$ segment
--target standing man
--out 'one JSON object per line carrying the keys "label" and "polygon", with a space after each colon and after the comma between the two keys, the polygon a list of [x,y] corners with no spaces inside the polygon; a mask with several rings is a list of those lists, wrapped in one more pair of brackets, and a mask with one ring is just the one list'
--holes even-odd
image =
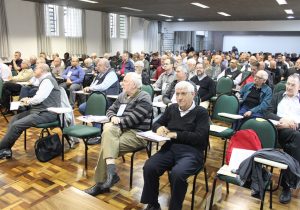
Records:
{"label": "standing man", "polygon": [[71,64],[67,69],[65,69],[62,75],[63,79],[66,80],[64,83],[60,84],[65,90],[69,90],[69,99],[70,105],[74,108],[76,94],[73,92],[81,89],[85,73],[84,70],[80,67],[79,63],[79,59],[76,57],[72,57]]}
{"label": "standing man", "polygon": [[149,158],[144,165],[144,185],[141,200],[142,203],[148,204],[147,210],[160,210],[160,206],[158,202],[159,186],[159,179],[168,169],[170,172],[171,196],[169,207],[172,210],[181,210],[183,201],[187,190],[187,178],[196,172],[199,168],[203,166],[204,152],[208,142],[209,122],[207,111],[202,107],[195,105],[194,99],[195,93],[193,85],[186,81],[180,81],[175,87],[177,103],[169,106],[164,113],[162,117],[158,119],[153,126],[152,130],[161,136],[168,136],[171,140],[166,142],[157,153]]}

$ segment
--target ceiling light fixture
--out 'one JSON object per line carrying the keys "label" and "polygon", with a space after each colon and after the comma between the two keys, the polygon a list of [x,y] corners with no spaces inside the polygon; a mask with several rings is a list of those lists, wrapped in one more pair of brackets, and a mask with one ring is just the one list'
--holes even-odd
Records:
{"label": "ceiling light fixture", "polygon": [[123,9],[134,11],[138,11],[139,12],[144,11],[142,10],[128,7],[120,7]]}
{"label": "ceiling light fixture", "polygon": [[288,14],[294,14],[293,10],[291,9],[287,9],[283,11],[287,12],[285,13]]}
{"label": "ceiling light fixture", "polygon": [[90,3],[92,3],[95,4],[100,2],[89,0],[78,0],[80,1]]}
{"label": "ceiling light fixture", "polygon": [[173,20],[171,19],[166,19],[165,21],[169,22]]}
{"label": "ceiling light fixture", "polygon": [[224,12],[216,12],[219,14],[225,16],[231,16],[231,15]]}
{"label": "ceiling light fixture", "polygon": [[287,16],[288,19],[294,19],[296,17],[292,16]]}
{"label": "ceiling light fixture", "polygon": [[203,4],[196,2],[194,2],[190,4],[192,4],[192,5],[203,8],[208,8],[210,7]]}
{"label": "ceiling light fixture", "polygon": [[286,0],[276,0],[279,5],[283,5],[287,4]]}
{"label": "ceiling light fixture", "polygon": [[162,17],[172,18],[173,16],[162,14],[158,14],[158,16],[164,16]]}
{"label": "ceiling light fixture", "polygon": [[183,18],[179,18],[176,20],[180,21],[184,21],[184,19]]}

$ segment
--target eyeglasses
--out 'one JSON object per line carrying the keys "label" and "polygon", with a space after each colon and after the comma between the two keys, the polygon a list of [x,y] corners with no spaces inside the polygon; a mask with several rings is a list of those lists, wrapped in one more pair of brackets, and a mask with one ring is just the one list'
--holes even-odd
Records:
{"label": "eyeglasses", "polygon": [[167,66],[165,65],[170,65],[170,63],[165,63],[162,65]]}
{"label": "eyeglasses", "polygon": [[255,75],[254,78],[261,80],[263,80],[265,79],[259,76]]}

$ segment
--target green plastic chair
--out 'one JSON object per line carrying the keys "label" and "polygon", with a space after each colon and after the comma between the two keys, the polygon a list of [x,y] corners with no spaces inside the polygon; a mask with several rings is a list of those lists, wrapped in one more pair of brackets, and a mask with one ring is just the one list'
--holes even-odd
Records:
{"label": "green plastic chair", "polygon": [[219,116],[218,114],[223,112],[225,113],[234,114],[238,114],[239,108],[239,101],[235,95],[229,95],[223,94],[219,96],[218,97],[213,108],[213,110],[211,118],[213,120],[215,120],[228,123],[232,126],[230,127],[229,127],[225,130],[221,132],[217,132],[211,131],[208,133],[213,136],[221,138],[224,142],[223,154],[222,165],[224,164],[225,154],[226,149],[227,141],[234,133],[234,129],[233,131],[232,127],[233,124],[236,120]]}
{"label": "green plastic chair", "polygon": [[150,94],[151,98],[152,102],[153,101],[154,95],[154,90],[152,86],[150,85],[142,85],[141,90],[146,92]]}
{"label": "green plastic chair", "polygon": [[0,78],[0,111],[2,115],[8,124],[8,119],[6,117],[3,113],[1,107],[2,109],[2,104],[1,103],[2,99],[2,95],[4,80],[3,82],[2,78]]}
{"label": "green plastic chair", "polygon": [[216,88],[216,96],[212,97],[210,100],[213,102],[215,102],[218,96],[222,94],[232,95],[230,94],[232,94],[232,90],[234,86],[233,80],[229,77],[222,77],[217,81]]}
{"label": "green plastic chair", "polygon": [[275,85],[273,90],[273,94],[275,94],[281,91],[287,90],[286,89],[286,81],[281,81]]}
{"label": "green plastic chair", "polygon": [[[96,137],[100,134],[100,130],[99,128],[86,125],[75,125],[73,126],[67,127],[63,129],[62,142],[62,159],[64,162],[64,141],[65,137],[74,137],[82,139],[84,143],[85,147],[85,168],[87,172],[88,166],[88,153],[87,155],[88,147],[87,140],[90,138]],[[86,106],[86,115],[95,115],[102,116],[106,114],[107,106],[107,102],[106,97],[103,93],[99,92],[95,92],[88,98]]]}
{"label": "green plastic chair", "polygon": [[[262,146],[262,148],[274,148],[276,144],[277,140],[277,130],[272,123],[268,120],[260,118],[251,118],[243,122],[239,129],[240,130],[251,129],[255,131],[259,138],[261,142]],[[218,174],[217,174],[214,179],[213,185],[210,205],[210,209],[212,209],[214,195],[215,191],[216,183],[218,179],[226,182],[227,194],[229,193],[229,183],[236,185],[240,185],[234,177]],[[272,189],[272,183],[271,178],[264,183],[264,187],[263,199],[262,197],[261,202],[260,209],[262,210],[264,204],[265,194],[269,186],[270,186],[270,207],[272,210],[272,192],[278,189],[281,178],[281,174],[278,182],[278,186],[274,189]],[[271,173],[273,172],[273,168],[271,165]]]}

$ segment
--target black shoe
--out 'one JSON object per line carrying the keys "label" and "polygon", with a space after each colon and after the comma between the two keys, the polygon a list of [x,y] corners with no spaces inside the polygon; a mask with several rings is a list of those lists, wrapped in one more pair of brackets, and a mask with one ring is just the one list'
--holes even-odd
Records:
{"label": "black shoe", "polygon": [[6,109],[4,113],[3,111],[3,115],[13,115],[14,113],[10,110],[7,109],[7,111]]}
{"label": "black shoe", "polygon": [[150,204],[148,204],[146,208],[143,210],[161,210],[160,206],[158,203],[158,207],[154,205]]}
{"label": "black shoe", "polygon": [[285,204],[289,203],[291,199],[291,192],[290,188],[286,188],[285,190],[283,187],[281,194],[279,198],[280,203]]}
{"label": "black shoe", "polygon": [[0,159],[4,158],[4,156],[7,160],[8,159],[12,157],[12,150],[10,149],[1,149],[0,152]]}
{"label": "black shoe", "polygon": [[93,145],[98,144],[101,142],[101,137],[93,137],[95,138],[90,138],[87,140],[87,144],[89,145]]}
{"label": "black shoe", "polygon": [[109,188],[102,188],[102,183],[96,183],[95,185],[83,191],[86,193],[93,196],[96,196],[103,193],[108,192],[109,192]]}
{"label": "black shoe", "polygon": [[114,174],[108,174],[106,180],[102,185],[102,188],[110,188],[120,180],[120,178],[116,173]]}
{"label": "black shoe", "polygon": [[251,194],[252,197],[260,199],[260,192],[258,191],[253,190],[252,189]]}

